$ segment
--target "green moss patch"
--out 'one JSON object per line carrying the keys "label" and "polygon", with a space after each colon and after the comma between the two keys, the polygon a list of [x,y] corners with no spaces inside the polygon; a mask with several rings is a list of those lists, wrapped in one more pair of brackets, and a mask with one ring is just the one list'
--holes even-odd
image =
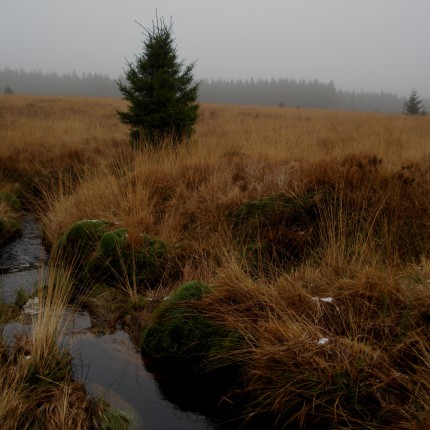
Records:
{"label": "green moss patch", "polygon": [[147,369],[156,375],[161,390],[164,396],[180,407],[209,415],[219,416],[232,406],[226,400],[228,393],[236,387],[239,382],[240,364],[228,357],[243,346],[244,340],[240,333],[230,329],[211,319],[204,310],[204,297],[212,293],[212,288],[201,282],[191,281],[179,287],[154,310],[142,335],[141,346]]}
{"label": "green moss patch", "polygon": [[107,232],[100,238],[99,247],[100,254],[107,259],[115,259],[122,254],[125,249],[128,245],[128,233],[126,228],[122,228]]}
{"label": "green moss patch", "polygon": [[169,375],[176,374],[185,377],[198,377],[205,372],[213,371],[222,366],[221,357],[239,341],[239,335],[210,320],[198,306],[198,301],[202,299],[204,295],[211,293],[211,288],[202,282],[192,281],[182,285],[155,309],[142,336],[142,349],[143,355],[157,361]]}
{"label": "green moss patch", "polygon": [[140,244],[136,246],[131,245],[128,234],[127,229],[121,228],[104,233],[100,240],[94,258],[89,260],[85,268],[86,273],[91,277],[97,276],[98,278],[102,277],[104,282],[114,284],[125,281],[130,285],[136,284],[138,287],[143,289],[156,287],[163,277],[168,260],[168,247],[165,242],[151,237],[147,235],[142,235]]}
{"label": "green moss patch", "polygon": [[83,263],[97,248],[99,241],[110,225],[107,221],[101,220],[83,220],[75,223],[64,233],[60,239],[60,245],[66,253],[68,252],[77,253],[78,262]]}
{"label": "green moss patch", "polygon": [[119,285],[137,285],[140,289],[152,288],[157,286],[163,277],[169,260],[169,250],[167,244],[163,241],[142,233],[139,243],[132,245],[126,228],[112,229],[112,224],[102,220],[83,220],[74,224],[65,232],[60,240],[60,245],[66,253],[72,253],[80,279],[87,284],[102,282],[112,286]]}

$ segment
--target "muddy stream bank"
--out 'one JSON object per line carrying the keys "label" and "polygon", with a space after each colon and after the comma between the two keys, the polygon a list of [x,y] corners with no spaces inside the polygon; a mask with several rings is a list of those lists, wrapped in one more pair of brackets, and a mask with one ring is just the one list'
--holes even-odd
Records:
{"label": "muddy stream bank", "polygon": [[[197,413],[182,410],[163,396],[153,375],[146,370],[139,352],[124,331],[118,329],[114,334],[96,335],[91,331],[91,318],[87,312],[72,313],[67,309],[64,316],[66,326],[63,344],[71,351],[74,376],[85,384],[87,392],[92,396],[101,396],[113,406],[132,417],[133,423],[130,428],[138,430],[143,429],[185,429],[216,429],[215,425],[206,417]],[[42,243],[42,237],[36,220],[32,215],[26,214],[22,222],[22,237],[0,249],[0,299],[6,303],[13,303],[20,288],[30,293],[41,279],[41,268],[48,258]],[[16,334],[31,332],[31,325],[20,322],[10,322],[1,328],[7,341],[12,342]]]}

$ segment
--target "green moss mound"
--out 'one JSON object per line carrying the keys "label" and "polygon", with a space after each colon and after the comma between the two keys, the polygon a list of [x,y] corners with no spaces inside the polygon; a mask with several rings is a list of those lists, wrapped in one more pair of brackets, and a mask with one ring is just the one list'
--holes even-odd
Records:
{"label": "green moss mound", "polygon": [[64,257],[73,262],[75,275],[81,286],[90,285],[92,280],[88,278],[87,266],[91,265],[97,250],[99,242],[104,233],[108,230],[110,223],[104,220],[82,220],[75,223],[66,230],[59,239],[59,247]]}
{"label": "green moss mound", "polygon": [[218,359],[239,341],[239,335],[210,320],[198,306],[198,301],[202,299],[204,295],[211,293],[211,288],[206,284],[196,281],[192,281],[182,285],[169,297],[158,306],[153,313],[142,337],[142,349],[143,355],[157,361],[169,373],[176,373],[183,376],[196,377],[201,373],[222,366]]}
{"label": "green moss mound", "polygon": [[137,244],[131,244],[127,228],[112,229],[112,224],[103,220],[82,220],[72,225],[60,238],[60,246],[64,253],[71,256],[76,265],[76,272],[80,280],[85,284],[91,284],[102,282],[111,286],[124,285],[136,285],[141,289],[154,288],[159,284],[165,274],[169,259],[169,248],[165,242],[145,234],[142,234]]}
{"label": "green moss mound", "polygon": [[144,289],[156,287],[159,283],[164,275],[166,266],[168,261],[168,246],[164,241],[153,238],[147,235],[141,235],[141,244],[132,246],[129,239],[127,228],[121,228],[104,233],[99,242],[94,258],[90,259],[84,268],[89,277],[103,278],[103,282],[114,285],[120,282],[126,282]]}
{"label": "green moss mound", "polygon": [[202,299],[205,294],[211,293],[211,288],[204,283],[197,281],[191,281],[184,284],[173,292],[171,296],[166,299],[167,304],[182,301],[198,300]]}
{"label": "green moss mound", "polygon": [[148,288],[153,288],[159,284],[166,272],[166,268],[170,265],[170,253],[168,245],[164,241],[152,237],[146,234],[141,235],[142,243],[135,253],[134,258],[134,262],[138,276],[138,281],[143,284]]}
{"label": "green moss mound", "polygon": [[187,302],[201,299],[205,293],[209,293],[210,289],[207,285],[197,281],[193,281],[183,285],[179,288],[169,297],[156,308],[142,337],[142,348],[144,355],[148,355],[156,359],[168,361],[176,357],[180,360],[185,361],[194,361],[196,354],[200,354],[207,349],[206,341],[209,336],[211,329],[211,325],[196,308],[191,307]]}
{"label": "green moss mound", "polygon": [[100,239],[99,246],[99,250],[101,254],[104,258],[109,259],[115,259],[122,254],[124,250],[128,245],[128,233],[126,228],[121,228],[105,233]]}
{"label": "green moss mound", "polygon": [[147,369],[157,375],[160,388],[165,397],[182,408],[210,415],[218,416],[230,408],[226,395],[239,384],[240,364],[227,357],[243,346],[244,340],[240,333],[232,330],[210,319],[204,308],[204,297],[212,292],[212,288],[202,282],[192,281],[182,285],[176,290],[155,309],[142,336],[141,347]]}
{"label": "green moss mound", "polygon": [[104,233],[106,232],[109,226],[109,222],[102,220],[83,220],[75,223],[64,233],[60,239],[60,244],[64,251],[79,252],[79,256],[78,260],[81,262],[90,256],[97,248],[99,242]]}

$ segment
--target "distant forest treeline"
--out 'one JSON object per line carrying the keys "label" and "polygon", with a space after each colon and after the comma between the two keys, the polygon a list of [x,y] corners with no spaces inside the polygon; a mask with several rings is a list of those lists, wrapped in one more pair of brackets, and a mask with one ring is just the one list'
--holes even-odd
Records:
{"label": "distant forest treeline", "polygon": [[[395,112],[401,112],[405,99],[391,93],[381,92],[362,92],[337,90],[333,82],[323,83],[316,80],[310,81],[290,79],[253,79],[245,81],[237,80],[201,80],[199,99],[203,102],[233,104],[245,104],[313,108],[324,108],[344,110]],[[107,75],[87,73],[80,76],[75,72],[62,75],[54,73],[30,72],[6,68],[0,71],[0,93],[8,87],[16,93],[47,95],[68,95],[120,97],[120,93],[115,82]],[[426,107],[430,106],[430,100],[425,100]]]}
{"label": "distant forest treeline", "polygon": [[213,81],[203,80],[200,91],[200,99],[220,103],[258,104],[263,105],[314,108],[324,108],[346,110],[400,112],[405,99],[391,93],[382,92],[378,93],[366,92],[350,92],[336,89],[332,80],[327,84],[316,80],[310,81],[289,79],[252,80],[244,81],[225,81],[221,80]]}
{"label": "distant forest treeline", "polygon": [[21,94],[48,95],[66,95],[99,96],[116,97],[120,95],[116,85],[107,75],[95,74],[90,73],[79,76],[75,71],[69,74],[59,75],[56,73],[29,72],[22,70],[14,70],[7,68],[0,70],[0,93],[9,85],[13,92]]}

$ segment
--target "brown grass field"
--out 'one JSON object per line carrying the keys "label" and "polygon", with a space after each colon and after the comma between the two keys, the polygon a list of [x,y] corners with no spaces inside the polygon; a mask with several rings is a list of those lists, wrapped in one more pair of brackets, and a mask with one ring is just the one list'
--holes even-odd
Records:
{"label": "brown grass field", "polygon": [[[241,366],[242,387],[230,393],[244,428],[326,429],[429,429],[430,421],[430,117],[299,109],[203,105],[192,141],[174,149],[168,142],[160,149],[133,150],[128,143],[128,129],[117,120],[116,109],[125,109],[123,100],[0,95],[0,191],[16,191],[24,205],[38,214],[48,244],[54,246],[68,226],[83,219],[104,219],[126,228],[137,243],[144,232],[172,244],[180,270],[174,277],[167,277],[152,294],[162,297],[178,285],[196,279],[214,286],[214,292],[196,305],[217,323],[239,332],[246,341],[226,359]],[[7,408],[16,408],[9,428],[23,428],[28,400],[27,386],[20,383],[21,364],[4,359],[0,366],[14,366],[16,372],[0,380],[0,421],[11,415]],[[55,419],[63,419],[63,428],[71,428],[79,418],[81,428],[87,428],[83,418],[58,412]],[[77,391],[72,397],[69,382],[61,387],[63,402],[86,402]],[[42,362],[44,351],[37,341],[33,346]],[[284,221],[286,205],[292,213],[288,226]],[[140,330],[145,323],[143,319],[129,325]],[[131,296],[138,291],[129,286],[122,289]],[[56,349],[50,337],[47,347],[49,354]],[[127,318],[142,317],[137,312]]]}

